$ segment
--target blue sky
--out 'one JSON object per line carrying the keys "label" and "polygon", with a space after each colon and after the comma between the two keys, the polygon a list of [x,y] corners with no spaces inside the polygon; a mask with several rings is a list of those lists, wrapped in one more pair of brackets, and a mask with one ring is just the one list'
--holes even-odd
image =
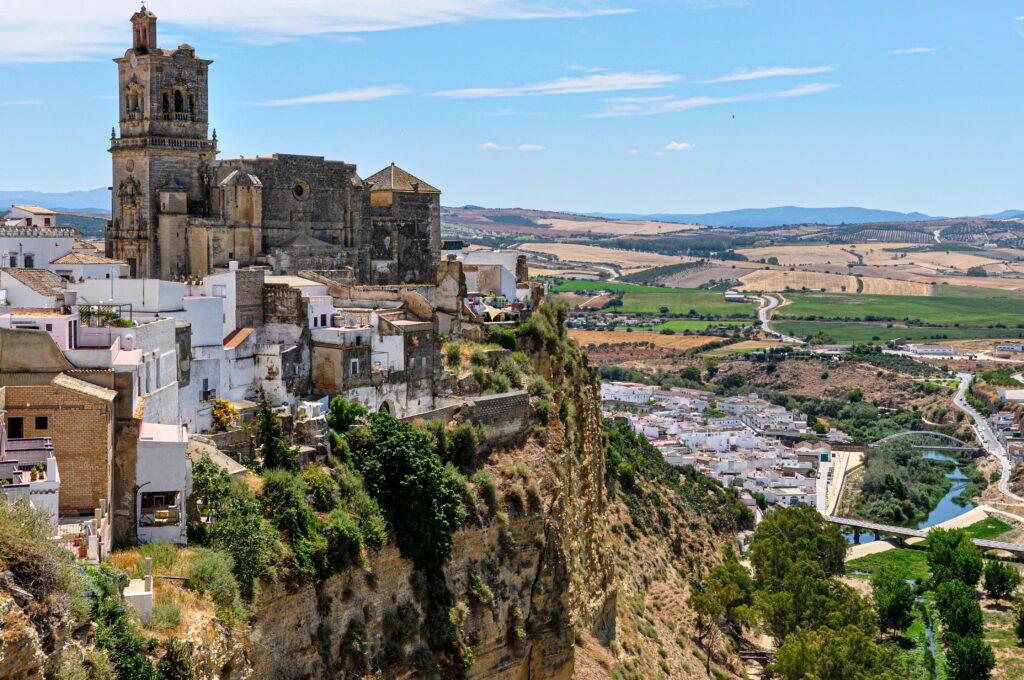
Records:
{"label": "blue sky", "polygon": [[[810,206],[854,205],[951,215],[973,214],[1024,207],[1021,65],[1024,61],[1024,2],[779,0],[302,0],[153,0],[163,48],[188,41],[211,66],[211,116],[224,154],[310,153],[354,163],[364,177],[393,161],[444,190],[444,203],[583,211],[694,212],[791,204]],[[4,162],[0,166],[0,189],[73,190],[109,185],[107,138],[117,116],[115,58],[129,46],[132,2],[61,0],[39,3],[16,1],[0,25],[0,125]]]}

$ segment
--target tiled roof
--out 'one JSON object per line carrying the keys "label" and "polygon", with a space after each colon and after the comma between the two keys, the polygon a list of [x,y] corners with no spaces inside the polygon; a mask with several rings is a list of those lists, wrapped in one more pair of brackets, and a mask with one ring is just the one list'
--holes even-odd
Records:
{"label": "tiled roof", "polygon": [[117,395],[115,391],[98,386],[61,373],[52,379],[51,384],[73,390],[82,394],[107,401],[113,401]]}
{"label": "tiled roof", "polygon": [[238,328],[233,331],[227,336],[224,339],[224,349],[232,349],[237,347],[241,344],[254,332],[254,328]]}
{"label": "tiled roof", "polygon": [[4,268],[3,271],[31,289],[42,295],[49,296],[59,296],[64,288],[64,279],[49,270],[38,269]]}
{"label": "tiled roof", "polygon": [[364,183],[371,184],[371,191],[385,191],[431,193],[441,193],[440,190],[414,176],[392,163],[390,166],[367,178]]}
{"label": "tiled roof", "polygon": [[51,264],[68,265],[81,264],[81,265],[90,264],[123,264],[123,262],[97,255],[86,253],[80,253],[72,252],[56,260]]}
{"label": "tiled roof", "polygon": [[56,215],[54,211],[39,206],[20,204],[12,205],[12,209],[18,209],[37,215]]}

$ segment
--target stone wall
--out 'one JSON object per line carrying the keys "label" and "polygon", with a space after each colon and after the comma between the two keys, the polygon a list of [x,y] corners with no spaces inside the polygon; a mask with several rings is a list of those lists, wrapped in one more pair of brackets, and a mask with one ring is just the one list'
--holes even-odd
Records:
{"label": "stone wall", "polygon": [[492,446],[499,444],[518,440],[528,433],[533,423],[533,411],[527,391],[515,391],[510,393],[478,397],[472,400],[472,406],[468,410],[468,419],[483,426],[487,433],[488,444]]}

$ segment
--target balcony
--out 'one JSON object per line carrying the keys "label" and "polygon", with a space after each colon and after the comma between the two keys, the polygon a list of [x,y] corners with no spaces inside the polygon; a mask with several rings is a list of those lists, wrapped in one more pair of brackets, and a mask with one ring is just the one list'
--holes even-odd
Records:
{"label": "balcony", "polygon": [[210,151],[216,151],[216,140],[173,137],[146,137],[136,137],[116,138],[111,140],[111,149],[138,149],[148,147]]}

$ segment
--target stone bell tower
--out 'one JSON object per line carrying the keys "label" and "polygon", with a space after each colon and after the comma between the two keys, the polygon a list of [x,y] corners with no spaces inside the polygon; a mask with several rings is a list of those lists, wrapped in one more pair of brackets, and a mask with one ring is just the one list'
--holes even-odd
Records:
{"label": "stone bell tower", "polygon": [[113,169],[112,196],[112,218],[106,230],[106,252],[108,256],[128,262],[132,277],[158,277],[161,259],[178,259],[182,254],[164,252],[158,232],[161,190],[171,186],[177,194],[185,193],[187,214],[204,215],[208,212],[209,197],[204,187],[204,172],[218,152],[215,134],[209,138],[208,111],[208,67],[213,62],[197,58],[194,47],[184,44],[172,51],[157,47],[157,17],[144,6],[131,17],[134,45],[123,56],[114,60],[118,67],[119,131],[112,130],[110,144]]}

